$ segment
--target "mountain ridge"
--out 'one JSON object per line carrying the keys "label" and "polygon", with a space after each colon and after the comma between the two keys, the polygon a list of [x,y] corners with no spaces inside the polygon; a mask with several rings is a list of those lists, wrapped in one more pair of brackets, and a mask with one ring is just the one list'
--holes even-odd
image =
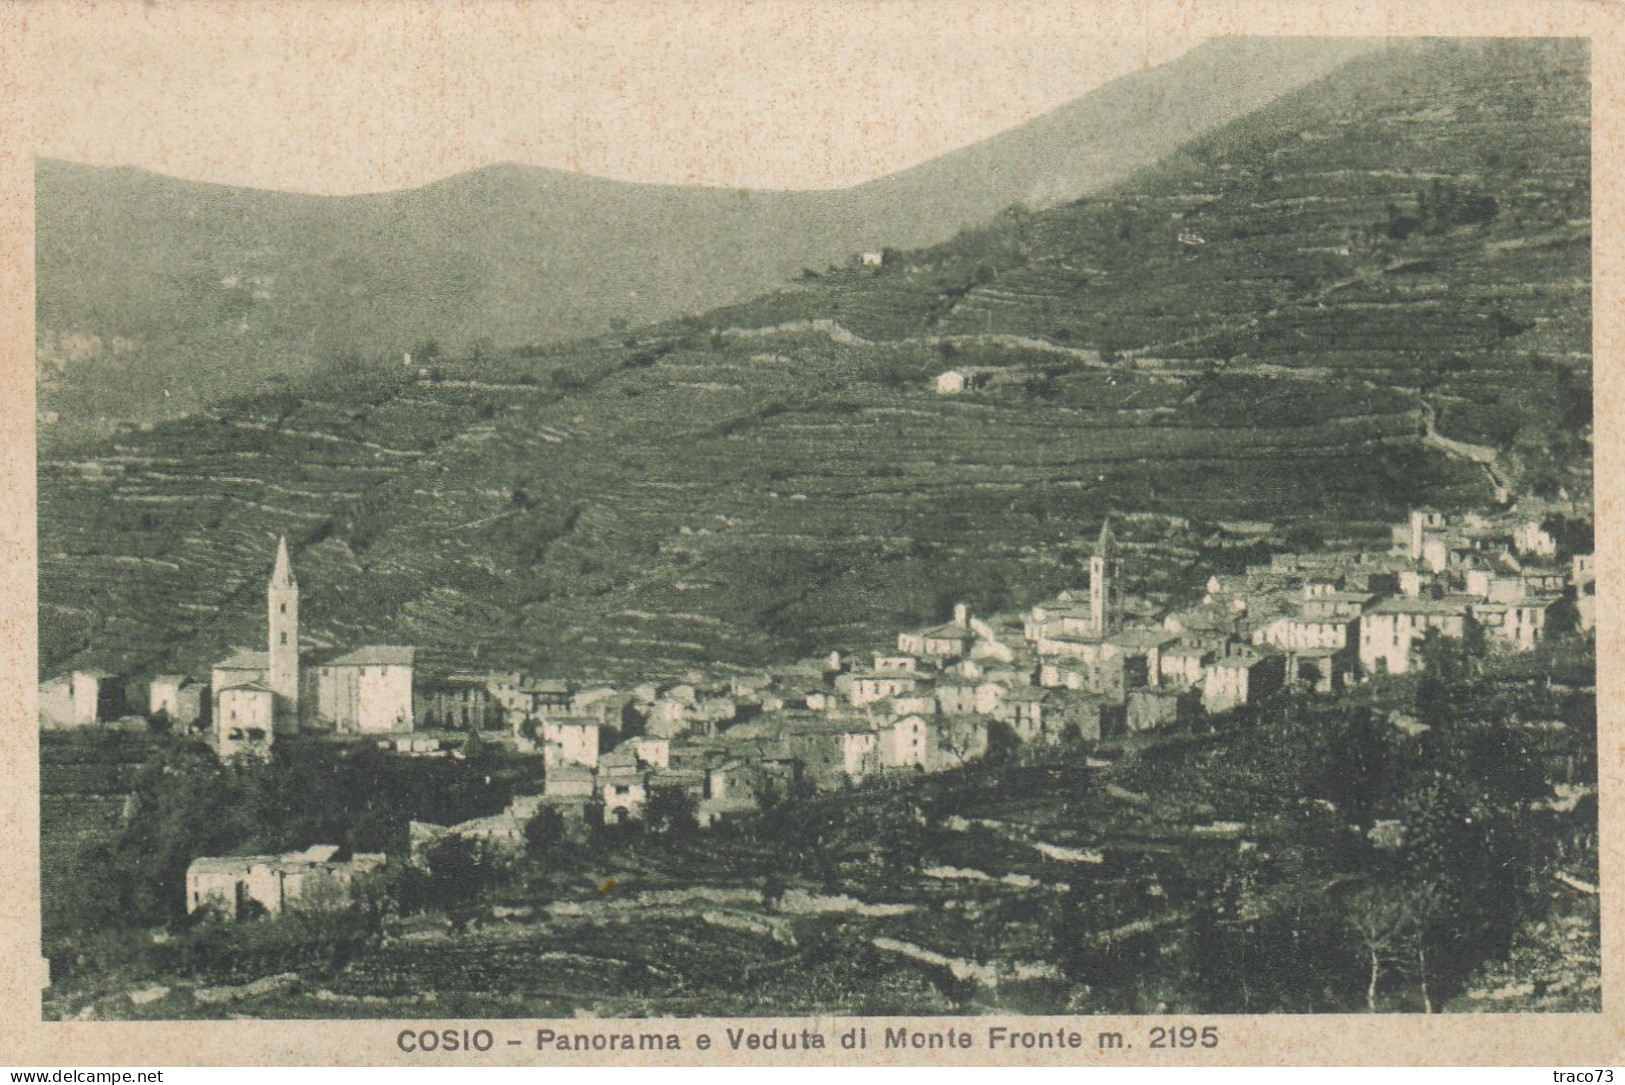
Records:
{"label": "mountain ridge", "polygon": [[1022,200],[1051,202],[1119,180],[1172,147],[1378,46],[1369,40],[1285,42],[1238,39],[1202,45],[1167,65],[1128,75],[1023,125],[892,175],[843,189],[749,190],[608,180],[537,166],[495,164],[403,191],[331,197],[185,181],[130,167],[88,167],[47,159],[36,167],[41,408],[46,440],[109,420],[166,418],[357,355],[396,355],[434,341],[446,350],[465,351],[486,340],[499,347],[553,342],[714,308],[869,250],[932,245]]}

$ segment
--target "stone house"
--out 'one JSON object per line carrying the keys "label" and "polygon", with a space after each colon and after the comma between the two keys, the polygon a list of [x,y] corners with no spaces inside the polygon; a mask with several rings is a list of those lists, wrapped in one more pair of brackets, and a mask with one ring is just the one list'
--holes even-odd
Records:
{"label": "stone house", "polygon": [[213,904],[233,918],[240,918],[251,901],[259,904],[272,917],[301,907],[324,911],[347,908],[356,878],[381,868],[386,860],[382,854],[360,853],[343,862],[332,858],[340,849],[335,845],[317,845],[300,852],[292,852],[277,856],[198,857],[189,865],[186,877],[186,905],[189,913]]}
{"label": "stone house", "polygon": [[1159,676],[1164,686],[1177,690],[1190,688],[1201,681],[1205,673],[1206,665],[1214,659],[1216,654],[1212,648],[1198,643],[1182,641],[1161,650],[1159,654]]}
{"label": "stone house", "polygon": [[984,681],[977,683],[939,683],[936,688],[936,697],[941,713],[948,715],[972,715],[991,716],[996,713],[1007,692],[1007,687],[1003,682]]}
{"label": "stone house", "polygon": [[915,692],[894,697],[885,706],[889,715],[896,716],[915,714],[929,717],[938,714],[938,700],[934,694],[926,692]]}
{"label": "stone house", "polygon": [[1331,693],[1351,686],[1358,671],[1358,658],[1356,646],[1352,645],[1341,647],[1317,646],[1289,649],[1285,653],[1286,666],[1285,681],[1291,685],[1300,685],[1318,693]]}
{"label": "stone house", "polygon": [[1471,622],[1470,607],[1472,600],[1467,597],[1448,597],[1441,600],[1394,597],[1382,601],[1367,611],[1360,628],[1360,664],[1367,674],[1405,674],[1412,668],[1414,648],[1431,628],[1450,640],[1466,637]]}
{"label": "stone house", "polygon": [[71,673],[40,684],[38,711],[40,726],[48,730],[90,725],[115,719],[124,711],[122,690],[116,678],[108,672],[88,668],[76,670]]}
{"label": "stone house", "polygon": [[606,825],[641,820],[648,795],[648,769],[639,762],[635,751],[623,746],[600,758],[597,779],[598,792]]}
{"label": "stone house", "polygon": [[1573,557],[1571,567],[1571,582],[1575,589],[1579,631],[1585,633],[1594,629],[1597,608],[1595,563],[1594,554],[1578,554]]}
{"label": "stone house", "polygon": [[1358,619],[1375,598],[1372,593],[1344,590],[1326,592],[1306,593],[1298,604],[1298,615],[1306,621],[1330,621],[1340,619]]}
{"label": "stone house", "polygon": [[1126,709],[1126,724],[1129,731],[1134,732],[1164,729],[1189,723],[1201,714],[1201,695],[1188,685],[1179,689],[1137,690],[1130,692]]}
{"label": "stone house", "polygon": [[1259,699],[1282,687],[1285,677],[1284,656],[1236,645],[1205,667],[1202,696],[1204,710],[1210,714],[1221,713]]}
{"label": "stone house", "polygon": [[990,729],[987,719],[974,716],[958,716],[935,721],[930,732],[930,744],[925,764],[928,771],[939,772],[957,768],[986,756],[990,748]]}
{"label": "stone house", "polygon": [[241,754],[268,756],[275,736],[275,696],[268,687],[259,683],[245,683],[217,690],[214,724],[217,753],[223,761]]}
{"label": "stone house", "polygon": [[892,698],[912,693],[919,687],[920,681],[915,675],[908,673],[890,673],[880,674],[862,671],[851,671],[838,676],[835,681],[837,691],[843,693],[854,708],[862,708]]}
{"label": "stone house", "polygon": [[537,737],[543,747],[546,765],[550,767],[562,763],[571,763],[594,769],[599,762],[602,722],[594,716],[583,717],[545,717],[530,725],[536,728]]}
{"label": "stone house", "polygon": [[1300,613],[1276,617],[1254,633],[1253,641],[1255,645],[1268,645],[1289,651],[1312,649],[1328,649],[1339,650],[1359,643],[1359,619],[1347,617],[1308,617]]}
{"label": "stone house", "polygon": [[759,766],[746,760],[734,758],[724,761],[707,769],[704,796],[699,805],[698,814],[701,825],[709,825],[722,818],[756,810],[770,778]]}
{"label": "stone house", "polygon": [[1514,527],[1512,534],[1512,546],[1518,554],[1545,557],[1555,556],[1557,549],[1557,544],[1555,539],[1540,522],[1531,520],[1520,523]]}
{"label": "stone house", "polygon": [[1011,690],[1005,695],[994,713],[993,717],[1009,726],[1017,739],[1023,743],[1035,742],[1044,735],[1044,719],[1046,704],[1050,699],[1049,691],[1041,688],[1023,687]]}
{"label": "stone house", "polygon": [[881,767],[888,769],[924,769],[928,767],[932,737],[932,727],[923,717],[912,715],[892,721],[878,729],[878,750]]}
{"label": "stone house", "polygon": [[1521,652],[1532,651],[1544,636],[1551,608],[1559,600],[1551,597],[1525,597],[1518,601],[1501,603],[1494,602],[1474,603],[1471,608],[1472,618],[1483,628],[1490,643]]}
{"label": "stone house", "polygon": [[876,773],[881,766],[879,750],[880,736],[866,721],[857,719],[824,719],[793,722],[784,729],[784,736],[789,755],[801,764],[803,775],[819,788],[834,788],[849,780],[861,780]]}
{"label": "stone house", "polygon": [[951,622],[914,632],[900,632],[897,643],[899,653],[912,656],[939,659],[947,659],[968,656],[976,635],[972,628],[968,607],[964,604],[955,604],[954,618]]}
{"label": "stone house", "polygon": [[595,792],[596,782],[596,771],[569,761],[546,767],[544,781],[544,798],[591,798]]}
{"label": "stone house", "polygon": [[641,765],[663,769],[671,767],[673,747],[670,740],[647,735],[630,738],[621,748],[630,747]]}
{"label": "stone house", "polygon": [[506,713],[484,677],[469,675],[451,675],[423,685],[414,691],[414,714],[416,726],[425,729],[443,729],[463,731],[487,731],[503,729]]}
{"label": "stone house", "polygon": [[202,720],[209,701],[207,686],[184,675],[162,674],[154,677],[149,684],[149,715],[155,717],[162,716],[179,728],[190,729]]}

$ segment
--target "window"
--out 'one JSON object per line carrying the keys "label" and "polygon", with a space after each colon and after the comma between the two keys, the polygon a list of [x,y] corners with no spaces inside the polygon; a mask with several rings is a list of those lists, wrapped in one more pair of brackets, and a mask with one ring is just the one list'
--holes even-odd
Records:
{"label": "window", "polygon": [[280,644],[285,645],[288,643],[288,635],[286,631],[280,632]]}
{"label": "window", "polygon": [[287,606],[286,602],[284,602],[279,604],[279,612],[285,614],[287,611]]}

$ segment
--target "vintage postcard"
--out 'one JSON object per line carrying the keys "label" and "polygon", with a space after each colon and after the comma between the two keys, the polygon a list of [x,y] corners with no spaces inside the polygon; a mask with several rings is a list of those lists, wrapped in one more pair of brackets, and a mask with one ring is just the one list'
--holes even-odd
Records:
{"label": "vintage postcard", "polygon": [[1610,492],[1617,460],[1619,10],[1592,4],[826,3],[797,4],[50,4],[8,7],[0,104],[6,112],[4,492],[4,1056],[30,1064],[1146,1064],[1618,1062],[1619,689]]}

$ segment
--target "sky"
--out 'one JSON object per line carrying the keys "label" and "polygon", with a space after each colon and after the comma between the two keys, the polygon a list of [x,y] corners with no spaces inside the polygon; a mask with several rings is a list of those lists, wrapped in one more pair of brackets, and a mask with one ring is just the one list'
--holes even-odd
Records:
{"label": "sky", "polygon": [[1148,31],[1144,3],[1049,4],[791,0],[760,2],[519,3],[471,0],[424,5],[343,0],[227,4],[150,0],[144,3],[48,5],[35,11],[28,26],[37,154],[92,164],[136,166],[189,179],[302,192],[344,194],[411,187],[494,162],[521,162],[626,180],[762,188],[839,188],[896,171],[1020,124],[1122,75],[1172,59],[1198,42]]}

